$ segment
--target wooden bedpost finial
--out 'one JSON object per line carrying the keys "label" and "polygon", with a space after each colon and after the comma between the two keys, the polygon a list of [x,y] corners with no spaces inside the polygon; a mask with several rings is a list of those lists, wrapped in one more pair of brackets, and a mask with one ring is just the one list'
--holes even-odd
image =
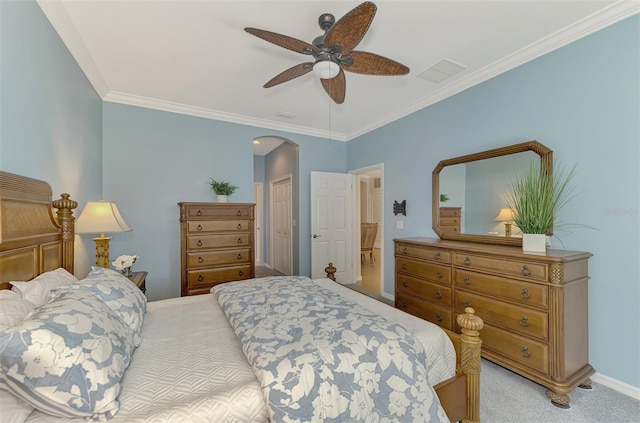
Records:
{"label": "wooden bedpost finial", "polygon": [[478,336],[478,332],[482,329],[484,325],[483,320],[479,317],[475,315],[475,310],[470,307],[465,307],[465,314],[462,314],[457,317],[457,323],[462,327],[462,332],[472,336]]}
{"label": "wooden bedpost finial", "polygon": [[327,275],[327,278],[332,279],[330,280],[336,281],[335,277],[335,273],[337,270],[333,265],[333,263],[329,263],[329,266],[325,268],[325,271]]}
{"label": "wooden bedpost finial", "polygon": [[66,193],[61,194],[61,198],[52,202],[53,207],[57,209],[56,213],[59,226],[62,228],[63,255],[62,262],[63,267],[73,274],[74,272],[73,260],[74,252],[75,217],[73,215],[73,209],[78,208],[78,203],[75,201],[70,199],[70,195]]}

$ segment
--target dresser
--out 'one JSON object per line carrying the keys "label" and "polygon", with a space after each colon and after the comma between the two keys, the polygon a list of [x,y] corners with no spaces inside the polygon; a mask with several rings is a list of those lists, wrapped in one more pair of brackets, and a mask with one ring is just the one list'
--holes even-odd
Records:
{"label": "dresser", "polygon": [[495,245],[424,238],[395,239],[395,307],[451,330],[460,331],[456,324],[456,316],[463,313],[465,307],[472,307],[485,324],[481,332],[483,357],[548,388],[547,395],[556,406],[567,408],[570,400],[567,394],[576,387],[590,388],[590,376],[595,372],[588,361],[588,263],[591,253],[550,249],[543,255],[524,254],[520,247]]}
{"label": "dresser", "polygon": [[234,203],[207,203],[183,202],[178,204],[180,209],[181,296],[209,293],[212,286],[225,282],[253,278],[255,274],[254,239],[254,204]]}
{"label": "dresser", "polygon": [[459,234],[461,229],[461,207],[440,207],[440,227],[443,232]]}

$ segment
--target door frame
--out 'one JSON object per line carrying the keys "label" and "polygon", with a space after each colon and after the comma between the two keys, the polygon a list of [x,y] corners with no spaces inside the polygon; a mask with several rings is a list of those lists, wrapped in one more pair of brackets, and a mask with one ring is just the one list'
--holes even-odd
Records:
{"label": "door frame", "polygon": [[361,220],[360,197],[360,175],[368,173],[372,171],[379,171],[381,180],[380,192],[382,207],[382,220],[379,228],[380,236],[380,261],[378,265],[380,273],[380,292],[382,296],[389,298],[389,294],[385,294],[384,287],[384,277],[385,273],[384,268],[384,249],[385,244],[384,229],[385,212],[384,211],[385,198],[384,191],[384,162],[356,169],[350,170],[349,173],[355,175],[357,180],[356,184],[357,188],[353,190],[353,203],[356,207],[353,207],[353,223],[354,227],[353,236],[353,251],[354,263],[356,256],[359,260],[354,264],[354,271],[357,267],[357,277],[361,279],[360,256],[360,226]]}
{"label": "door frame", "polygon": [[255,261],[256,265],[263,265],[264,257],[264,186],[264,182],[254,182],[255,222],[254,221],[255,229]]}
{"label": "door frame", "polygon": [[[291,173],[275,178],[269,181],[269,239],[270,253],[269,257],[270,261],[270,268],[275,269],[275,262],[274,257],[275,257],[274,212],[274,185],[275,185],[288,180],[291,187],[291,196],[293,200],[293,175]],[[291,200],[289,213],[291,217],[289,229],[289,233],[291,237],[291,243],[293,247],[293,205]],[[290,266],[289,273],[293,273],[293,248],[290,249],[290,255],[289,260]]]}

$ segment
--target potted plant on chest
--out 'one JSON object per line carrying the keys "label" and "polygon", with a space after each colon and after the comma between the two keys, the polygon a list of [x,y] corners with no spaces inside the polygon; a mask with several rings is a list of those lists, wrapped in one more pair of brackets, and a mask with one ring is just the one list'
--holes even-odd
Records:
{"label": "potted plant on chest", "polygon": [[550,172],[531,164],[528,169],[517,173],[511,184],[510,190],[504,193],[505,200],[508,208],[513,209],[513,220],[516,226],[521,230],[523,235],[522,248],[524,252],[546,252],[546,235],[553,226],[558,212],[574,195],[574,191],[570,184],[575,172],[575,166],[568,171],[563,168],[556,169],[555,172]]}
{"label": "potted plant on chest", "polygon": [[232,185],[228,182],[224,181],[219,182],[211,178],[210,184],[212,190],[216,193],[218,202],[228,202],[228,196],[234,193],[238,187]]}

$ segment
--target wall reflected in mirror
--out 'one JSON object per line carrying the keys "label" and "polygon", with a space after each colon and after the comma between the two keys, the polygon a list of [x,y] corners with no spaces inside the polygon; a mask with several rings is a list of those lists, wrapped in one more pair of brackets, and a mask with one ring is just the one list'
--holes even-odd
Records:
{"label": "wall reflected in mirror", "polygon": [[[531,150],[520,153],[446,166],[439,173],[439,193],[447,195],[448,201],[440,201],[439,205],[441,209],[441,220],[451,213],[451,208],[459,208],[459,233],[501,237],[505,236],[505,223],[495,220],[501,210],[506,207],[503,193],[509,190],[513,177],[518,170],[527,169],[532,163],[537,165],[540,161],[540,156]],[[441,221],[442,229],[447,233],[455,233],[455,228]],[[519,237],[522,233],[514,224],[511,228],[511,237]]]}

